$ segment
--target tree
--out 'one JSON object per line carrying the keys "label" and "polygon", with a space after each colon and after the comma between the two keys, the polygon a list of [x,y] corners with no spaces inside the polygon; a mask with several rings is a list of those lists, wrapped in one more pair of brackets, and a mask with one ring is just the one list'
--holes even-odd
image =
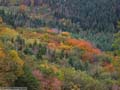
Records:
{"label": "tree", "polygon": [[3,20],[1,16],[0,18],[0,24],[4,23],[3,22]]}
{"label": "tree", "polygon": [[[6,51],[7,50],[2,49],[0,51],[1,53],[5,52],[4,53],[5,56],[3,58],[3,54],[1,57],[0,55],[0,65],[1,63],[0,68],[0,86],[5,87],[9,87],[13,85],[15,80],[22,75],[23,75],[24,71],[23,70],[23,64],[22,64],[20,59],[16,53],[15,51],[15,53]],[[2,50],[2,52],[1,51]]]}
{"label": "tree", "polygon": [[15,85],[13,86],[18,87],[27,87],[28,90],[40,90],[40,86],[39,82],[33,75],[29,67],[25,66],[24,70],[25,72],[21,77],[17,78],[16,82],[15,80]]}
{"label": "tree", "polygon": [[27,5],[21,4],[19,8],[20,12],[25,12],[27,7],[25,6]]}
{"label": "tree", "polygon": [[22,52],[25,46],[25,41],[21,36],[17,36],[14,42],[14,45],[16,49],[17,50],[19,51],[20,49]]}
{"label": "tree", "polygon": [[108,88],[104,85],[105,84],[95,79],[88,75],[84,72],[78,71],[73,68],[63,68],[64,77],[64,81],[63,88],[65,90],[107,90]]}
{"label": "tree", "polygon": [[24,0],[24,4],[28,6],[32,5],[31,4],[31,0]]}
{"label": "tree", "polygon": [[119,32],[115,34],[114,37],[114,41],[112,46],[113,46],[115,54],[118,55],[120,55],[120,32]]}
{"label": "tree", "polygon": [[12,61],[16,63],[18,66],[17,70],[19,71],[16,71],[16,75],[19,76],[23,75],[24,71],[23,70],[24,65],[24,61],[20,58],[17,52],[18,51],[12,50],[9,52],[11,59],[12,57]]}

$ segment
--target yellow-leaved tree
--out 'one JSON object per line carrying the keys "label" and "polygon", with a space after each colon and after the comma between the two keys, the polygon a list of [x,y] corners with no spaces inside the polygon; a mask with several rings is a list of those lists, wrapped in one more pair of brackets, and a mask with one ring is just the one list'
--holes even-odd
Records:
{"label": "yellow-leaved tree", "polygon": [[12,59],[18,66],[17,70],[18,69],[16,72],[16,75],[19,76],[20,76],[24,73],[23,70],[24,62],[19,56],[17,52],[18,51],[12,50],[9,52],[9,54]]}

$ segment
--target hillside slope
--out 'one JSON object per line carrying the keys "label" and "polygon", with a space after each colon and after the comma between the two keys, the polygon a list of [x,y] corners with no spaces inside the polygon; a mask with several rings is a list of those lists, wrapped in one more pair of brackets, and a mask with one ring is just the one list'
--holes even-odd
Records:
{"label": "hillside slope", "polygon": [[[37,29],[33,28],[18,28],[15,30],[5,25],[1,24],[0,27],[0,59],[1,67],[0,65],[1,70],[0,77],[0,86],[7,86],[26,87],[30,90],[74,90],[72,89],[79,90],[110,90],[107,88],[114,88],[114,84],[117,88],[119,84],[119,78],[118,64],[116,63],[120,62],[111,54],[102,52],[100,49],[98,49],[88,41],[86,41],[82,39],[76,39],[71,36],[70,33],[66,32],[61,32],[55,29],[49,28],[45,28],[47,27]],[[115,77],[118,78],[116,81]]]}

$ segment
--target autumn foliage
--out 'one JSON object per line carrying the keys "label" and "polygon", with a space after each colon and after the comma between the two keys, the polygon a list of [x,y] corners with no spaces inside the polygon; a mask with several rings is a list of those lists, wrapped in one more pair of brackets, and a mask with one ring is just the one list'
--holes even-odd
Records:
{"label": "autumn foliage", "polygon": [[0,24],[3,23],[3,20],[1,16],[0,19]]}
{"label": "autumn foliage", "polygon": [[0,58],[4,58],[5,57],[5,53],[2,49],[1,47],[0,50]]}
{"label": "autumn foliage", "polygon": [[41,89],[44,90],[61,90],[61,86],[62,84],[60,80],[54,77],[47,77],[42,74],[39,70],[35,70],[34,69],[33,74],[41,83],[41,87],[42,85]]}
{"label": "autumn foliage", "polygon": [[27,8],[26,5],[22,4],[21,4],[19,8],[21,12],[24,12],[26,9]]}
{"label": "autumn foliage", "polygon": [[[30,85],[34,88],[34,84],[37,83],[36,85],[41,89],[39,90],[63,90],[63,88],[66,90],[73,90],[71,89],[80,90],[81,88],[85,89],[86,85],[88,85],[88,89],[93,90],[97,90],[96,87],[100,86],[99,85],[103,85],[101,83],[105,83],[107,82],[103,80],[102,74],[107,73],[108,76],[108,73],[111,79],[112,73],[117,72],[119,76],[120,74],[119,56],[115,56],[112,54],[107,54],[103,52],[88,41],[81,39],[75,39],[75,38],[71,36],[69,32],[64,32],[54,31],[54,29],[41,30],[35,31],[23,29],[24,30],[16,30],[5,27],[0,27],[0,64],[1,62],[0,68],[2,68],[2,75],[0,74],[1,75],[0,79],[1,80],[5,81],[4,85],[8,86],[11,84],[6,84],[7,80],[8,79],[5,79],[7,76],[8,78],[7,73],[11,73],[9,75],[14,78],[13,79],[12,84],[17,83],[15,82],[16,78],[18,82],[20,79],[20,85],[26,86],[26,83]],[[17,49],[19,45],[22,46],[22,50]],[[26,71],[30,69],[30,70],[31,75],[29,75],[28,71]],[[107,81],[109,79],[106,75],[105,77]],[[95,79],[98,75],[99,79]],[[9,83],[12,82],[10,78]],[[95,85],[98,85],[98,86],[95,87]],[[24,69],[26,68],[30,68],[28,69]],[[1,85],[1,81],[0,81],[0,85]],[[21,83],[21,81],[23,82],[25,83]],[[3,74],[5,77],[4,79]],[[7,66],[8,64],[9,68]],[[3,72],[5,70],[7,70],[4,72]],[[107,90],[106,87],[105,90]],[[37,90],[39,89],[34,89]],[[101,90],[103,89],[98,89]]]}
{"label": "autumn foliage", "polygon": [[69,44],[73,46],[75,46],[88,52],[95,54],[100,54],[101,52],[101,51],[93,46],[90,42],[83,40],[72,39],[69,39],[67,40],[68,44]]}

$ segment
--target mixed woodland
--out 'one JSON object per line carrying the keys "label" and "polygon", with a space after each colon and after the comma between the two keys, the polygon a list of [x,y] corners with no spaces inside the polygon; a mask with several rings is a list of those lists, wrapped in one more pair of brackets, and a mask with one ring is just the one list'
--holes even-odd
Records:
{"label": "mixed woodland", "polygon": [[30,90],[120,90],[120,1],[116,0],[0,0],[0,87],[26,87]]}

